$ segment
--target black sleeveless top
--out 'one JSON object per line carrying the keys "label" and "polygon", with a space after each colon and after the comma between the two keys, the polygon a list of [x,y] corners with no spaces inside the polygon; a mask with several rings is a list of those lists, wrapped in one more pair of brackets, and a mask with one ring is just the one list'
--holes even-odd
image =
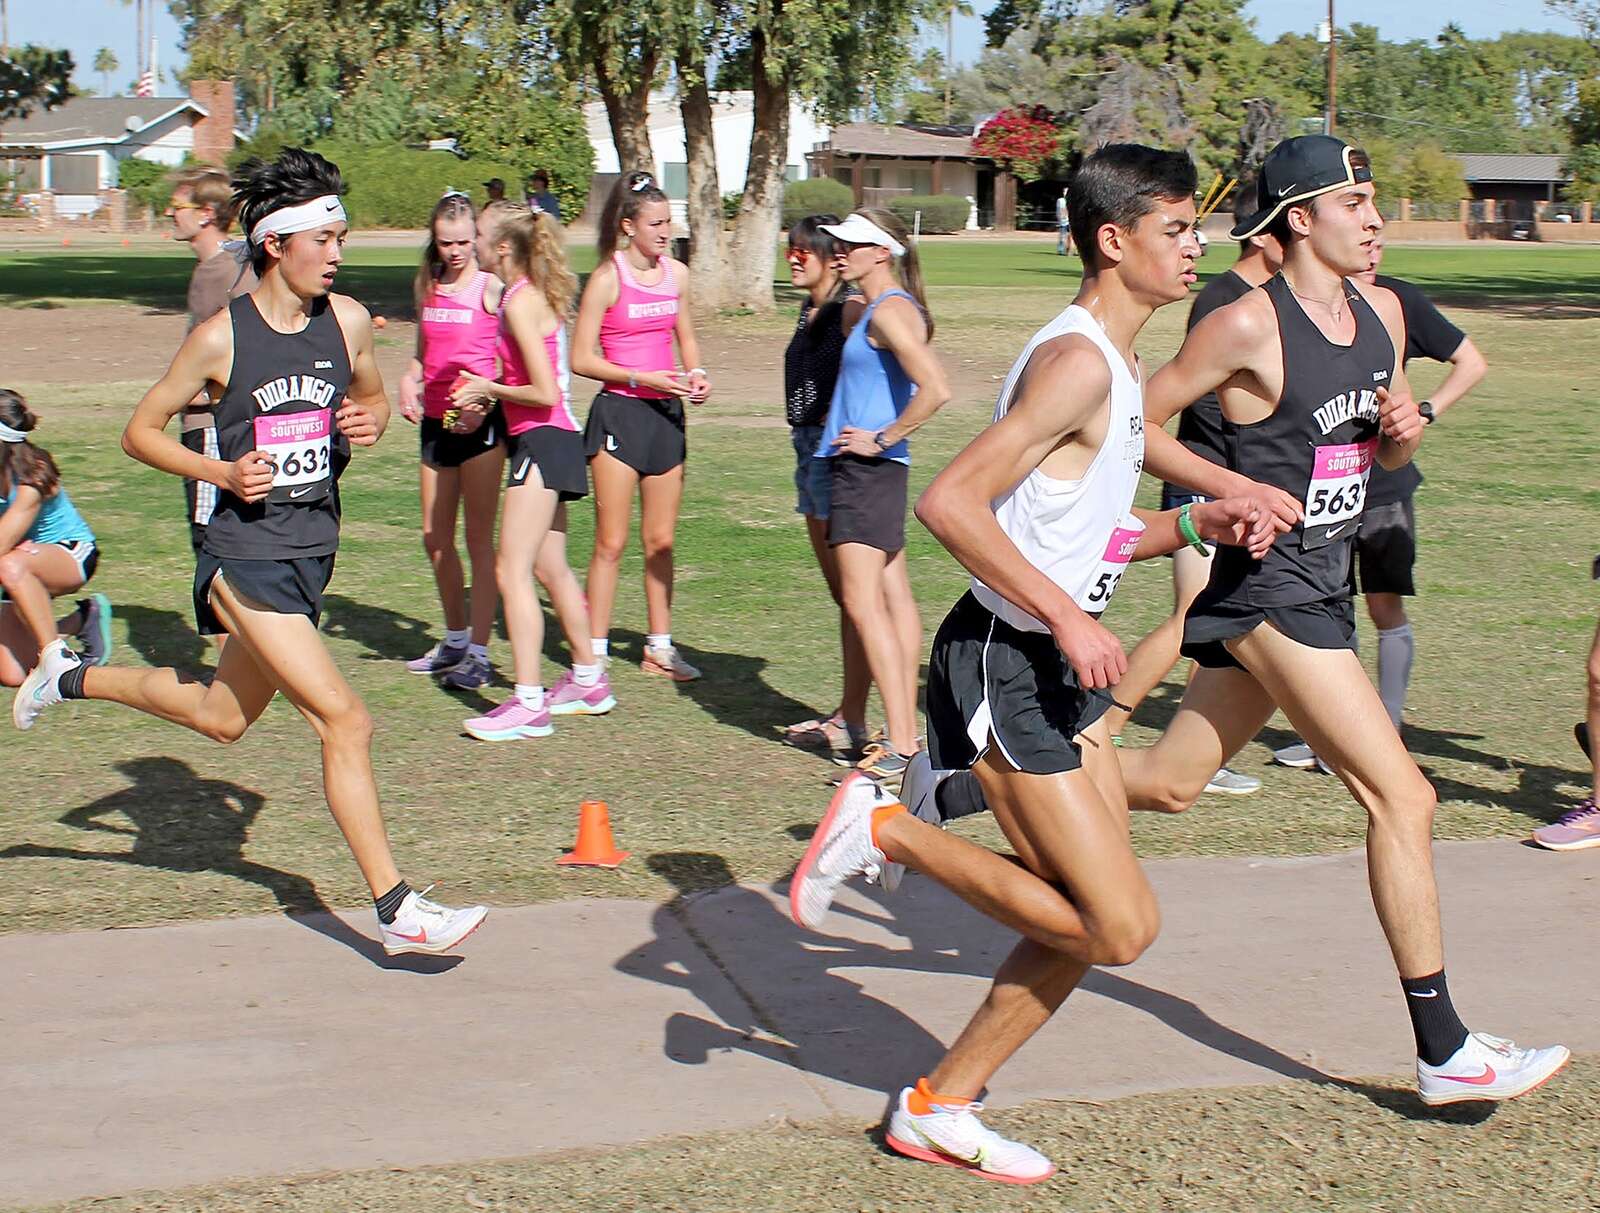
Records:
{"label": "black sleeveless top", "polygon": [[314,300],[308,326],[296,334],[279,333],[267,324],[248,294],[229,303],[234,340],[234,359],[226,389],[214,409],[221,460],[233,462],[255,449],[268,453],[277,467],[269,497],[252,505],[222,490],[203,545],[214,556],[241,559],[282,559],[330,554],[338,549],[340,510],[337,480],[350,459],[349,443],[334,424],[333,415],[342,406],[352,375],[346,344],[329,298]]}
{"label": "black sleeveless top", "polygon": [[1377,388],[1388,386],[1397,362],[1393,343],[1384,324],[1352,283],[1344,281],[1345,296],[1355,322],[1355,337],[1348,347],[1330,342],[1303,311],[1281,273],[1264,286],[1276,311],[1283,358],[1283,390],[1273,414],[1251,425],[1224,421],[1227,467],[1254,480],[1288,490],[1305,503],[1305,520],[1279,539],[1261,562],[1254,561],[1243,547],[1219,546],[1207,595],[1263,606],[1289,606],[1348,597],[1351,548],[1365,503],[1367,484],[1379,440]]}

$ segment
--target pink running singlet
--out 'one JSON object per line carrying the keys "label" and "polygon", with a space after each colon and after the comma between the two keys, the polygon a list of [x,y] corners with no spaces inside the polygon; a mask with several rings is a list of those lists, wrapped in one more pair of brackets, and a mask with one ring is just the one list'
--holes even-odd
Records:
{"label": "pink running singlet", "polygon": [[494,380],[496,371],[496,346],[499,330],[498,317],[485,311],[482,300],[492,275],[480,269],[461,291],[452,295],[441,292],[437,284],[423,301],[420,320],[423,334],[422,360],[424,412],[427,417],[438,419],[447,411],[455,379],[462,370]]}
{"label": "pink running singlet", "polygon": [[[663,258],[664,278],[659,284],[648,286],[639,284],[625,255],[619,251],[612,256],[618,277],[618,299],[602,316],[599,337],[602,355],[609,362],[635,372],[670,372],[676,369],[672,343],[679,307],[679,290],[672,264]],[[667,394],[642,386],[633,389],[625,382],[605,384],[605,390],[614,394],[645,399],[671,398]]]}
{"label": "pink running singlet", "polygon": [[[502,401],[508,434],[514,436],[544,425],[576,433],[578,426],[568,404],[570,377],[567,363],[565,326],[561,325],[544,338],[545,352],[561,394],[561,402],[555,406],[527,406],[508,401]],[[498,350],[502,367],[500,382],[513,387],[529,385],[531,381],[521,351],[510,329],[507,317],[508,304],[517,293],[531,284],[525,276],[508,286],[502,297],[499,322]]]}

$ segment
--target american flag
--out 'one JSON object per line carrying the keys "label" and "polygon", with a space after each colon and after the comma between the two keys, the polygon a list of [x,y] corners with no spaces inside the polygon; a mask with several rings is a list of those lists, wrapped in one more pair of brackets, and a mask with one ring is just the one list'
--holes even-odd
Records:
{"label": "american flag", "polygon": [[136,96],[142,98],[154,96],[155,88],[154,74],[147,69],[139,78],[136,90]]}

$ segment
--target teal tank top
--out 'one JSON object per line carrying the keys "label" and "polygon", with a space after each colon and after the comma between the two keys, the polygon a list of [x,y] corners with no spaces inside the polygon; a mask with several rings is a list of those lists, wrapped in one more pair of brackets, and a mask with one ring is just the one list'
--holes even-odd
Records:
{"label": "teal tank top", "polygon": [[[37,543],[95,542],[94,534],[72,503],[65,486],[59,486],[54,496],[43,499],[38,514],[24,539]],[[0,494],[0,514],[10,508],[12,496]]]}

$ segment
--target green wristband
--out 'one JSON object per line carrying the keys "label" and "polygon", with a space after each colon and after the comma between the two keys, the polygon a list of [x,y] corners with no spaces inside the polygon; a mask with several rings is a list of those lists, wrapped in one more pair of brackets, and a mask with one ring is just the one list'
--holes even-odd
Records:
{"label": "green wristband", "polygon": [[1186,503],[1179,508],[1177,521],[1180,535],[1194,550],[1203,555],[1210,556],[1213,550],[1205,544],[1194,525],[1191,518],[1192,503]]}

